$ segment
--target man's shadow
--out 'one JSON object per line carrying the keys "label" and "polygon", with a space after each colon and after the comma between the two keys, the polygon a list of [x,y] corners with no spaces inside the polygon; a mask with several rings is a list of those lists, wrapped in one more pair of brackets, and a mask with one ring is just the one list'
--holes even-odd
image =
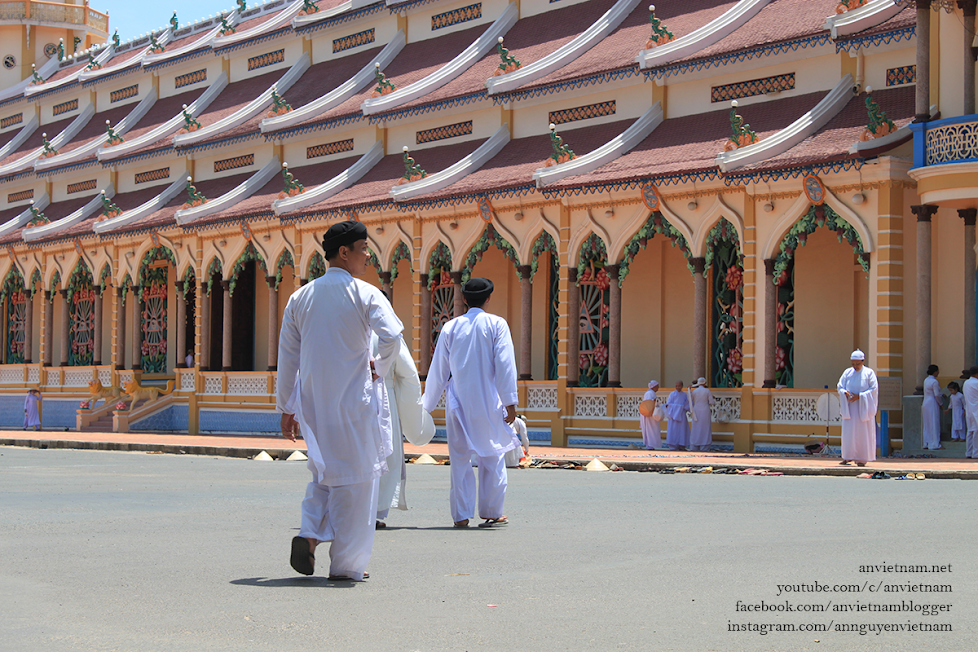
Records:
{"label": "man's shadow", "polygon": [[254,586],[258,587],[275,588],[295,587],[300,588],[326,588],[347,589],[354,588],[358,582],[342,581],[332,581],[325,577],[295,577],[274,579],[261,577],[245,578],[229,581],[234,585]]}

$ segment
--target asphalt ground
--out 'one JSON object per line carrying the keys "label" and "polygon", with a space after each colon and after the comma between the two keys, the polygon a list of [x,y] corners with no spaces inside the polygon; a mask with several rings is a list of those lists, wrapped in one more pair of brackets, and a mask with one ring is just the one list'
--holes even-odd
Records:
{"label": "asphalt ground", "polygon": [[[351,584],[298,576],[288,567],[289,541],[296,532],[307,473],[304,463],[186,455],[2,448],[0,452],[0,646],[5,652],[249,650],[315,651],[756,650],[792,651],[931,650],[939,652],[973,650],[978,602],[974,555],[976,483],[959,481],[867,481],[838,477],[579,472],[556,469],[511,470],[507,509],[510,525],[492,529],[453,530],[447,502],[448,467],[409,465],[407,491],[410,512],[394,512],[376,538],[368,582]],[[943,572],[914,573],[859,568],[894,564],[936,566]],[[859,605],[904,605],[908,612],[862,612]],[[880,633],[869,629],[882,623],[895,629]],[[938,604],[936,616],[916,610]],[[919,624],[947,630],[922,632]]]}

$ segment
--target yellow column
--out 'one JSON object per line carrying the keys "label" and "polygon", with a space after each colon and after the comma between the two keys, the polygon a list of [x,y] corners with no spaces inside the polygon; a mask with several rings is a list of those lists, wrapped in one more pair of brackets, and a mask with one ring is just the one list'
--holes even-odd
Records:
{"label": "yellow column", "polygon": [[[904,214],[904,187],[898,182],[887,180],[879,190],[879,216],[878,220],[879,238],[875,259],[877,305],[875,318],[876,324],[876,357],[875,370],[878,376],[904,376],[904,370]],[[902,423],[902,413],[890,412],[890,426],[898,422]]]}
{"label": "yellow column", "polygon": [[203,295],[206,289],[206,281],[203,277],[206,270],[202,268],[202,243],[199,236],[187,242],[189,248],[192,242],[196,252],[194,265],[195,271],[195,299],[194,322],[194,384],[195,391],[190,394],[188,405],[188,434],[199,434],[199,416],[198,393],[203,391],[203,381],[200,374],[203,349],[203,316],[204,302],[209,299]]}
{"label": "yellow column", "polygon": [[[762,410],[755,412],[754,397],[755,380],[758,376],[758,369],[763,370],[763,357],[757,355],[759,348],[756,341],[758,310],[758,265],[763,264],[757,257],[757,242],[756,203],[750,195],[745,195],[744,211],[743,215],[744,225],[743,252],[744,256],[743,327],[742,353],[743,361],[741,408],[741,419],[748,422],[757,419],[770,419],[770,413]],[[748,423],[734,424],[734,451],[743,453],[752,451],[751,433],[752,425]]]}
{"label": "yellow column", "polygon": [[571,364],[576,364],[577,360],[569,360],[569,333],[571,316],[567,310],[571,293],[577,291],[576,280],[571,278],[569,263],[571,216],[570,207],[560,203],[559,239],[557,243],[559,280],[558,285],[558,351],[557,412],[551,423],[551,442],[553,446],[564,447],[568,444],[564,429],[562,416],[573,416],[573,402],[568,390],[568,376]]}
{"label": "yellow column", "polygon": [[[412,348],[415,358],[415,362],[420,371],[422,367],[422,339],[429,330],[421,328],[425,316],[422,310],[422,299],[423,285],[426,281],[426,277],[422,272],[423,265],[421,255],[423,243],[422,236],[422,223],[416,214],[410,224],[412,235],[412,291],[414,298],[412,310],[412,329],[413,337]],[[424,373],[426,374],[429,360],[424,360]]]}

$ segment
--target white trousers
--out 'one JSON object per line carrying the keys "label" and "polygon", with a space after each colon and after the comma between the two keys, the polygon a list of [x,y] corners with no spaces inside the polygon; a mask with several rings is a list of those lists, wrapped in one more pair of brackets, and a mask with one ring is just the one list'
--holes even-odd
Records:
{"label": "white trousers", "polygon": [[299,536],[316,539],[321,542],[332,542],[329,551],[330,561],[329,576],[346,576],[358,581],[362,580],[371,555],[375,528],[379,481],[375,479],[365,482],[339,486],[326,486],[313,481],[309,483],[302,505],[302,522]]}
{"label": "white trousers", "polygon": [[968,431],[966,441],[966,457],[970,458],[974,458],[978,457],[978,436],[978,432],[974,431]]}
{"label": "white trousers", "polygon": [[393,439],[393,453],[387,458],[388,472],[379,478],[379,492],[376,516],[377,520],[387,519],[390,509],[407,510],[405,491],[406,473],[406,467],[403,450],[403,443],[399,432],[395,432]]}
{"label": "white trousers", "polygon": [[[450,505],[453,522],[474,518],[477,493],[475,473],[472,466],[472,457],[475,453],[470,446],[461,425],[451,411],[446,411],[446,425],[451,474]],[[478,457],[478,511],[481,518],[498,518],[502,516],[508,479],[504,454],[490,457]]]}

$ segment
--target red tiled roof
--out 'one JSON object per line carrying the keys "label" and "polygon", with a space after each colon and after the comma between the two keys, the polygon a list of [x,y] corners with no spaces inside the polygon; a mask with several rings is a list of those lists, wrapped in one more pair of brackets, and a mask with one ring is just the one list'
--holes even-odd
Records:
{"label": "red tiled roof", "polygon": [[[540,59],[561,47],[592,25],[607,9],[614,5],[616,0],[593,0],[586,3],[563,8],[519,20],[505,36],[504,44],[511,56],[516,57],[524,66]],[[441,88],[414,101],[406,103],[397,109],[433,103],[445,99],[484,91],[486,79],[492,76],[500,63],[499,55],[494,47],[488,54],[458,77]],[[486,30],[484,26],[476,32],[476,36]],[[418,45],[431,42],[426,40]],[[403,51],[399,59],[405,56]]]}
{"label": "red tiled roof", "polygon": [[865,37],[900,29],[911,26],[916,25],[916,10],[912,7],[906,7],[900,12],[881,24],[858,33],[839,39],[840,43],[850,39]]}
{"label": "red tiled roof", "polygon": [[[419,198],[425,200],[456,195],[480,193],[492,190],[533,184],[532,175],[536,170],[545,166],[546,159],[553,153],[549,133],[510,141],[499,153],[478,170],[444,189]],[[622,120],[614,122],[574,129],[561,129],[559,133],[567,146],[579,156],[593,151],[624,131],[634,121]],[[428,151],[418,152],[419,157]]]}
{"label": "red tiled roof", "polygon": [[[311,214],[332,209],[356,206],[388,200],[391,189],[404,174],[404,166],[402,155],[398,154],[386,156],[361,178],[359,182],[329,199],[302,210],[297,214]],[[438,172],[450,166],[469,154],[479,146],[479,142],[471,141],[427,149],[412,154],[419,165],[429,174]]]}
{"label": "red tiled roof", "polygon": [[[331,91],[344,82],[370,62],[379,53],[380,47],[357,53],[341,60],[342,65],[335,59],[311,66],[286,92],[279,94],[295,109],[299,109]],[[234,109],[228,108],[222,109],[220,115],[210,116],[210,108],[216,106],[228,91],[226,88],[204,115],[197,120],[204,126],[234,112],[253,100],[282,76],[284,72],[278,71],[261,77],[267,81],[264,87],[254,89],[254,93],[245,101],[238,103]],[[225,130],[202,142],[211,142],[253,132],[258,133],[261,121],[267,117],[267,108],[256,116],[238,126]],[[201,143],[195,143],[191,146],[196,146]]]}
{"label": "red tiled roof", "polygon": [[[856,142],[867,127],[868,117],[865,101],[865,94],[853,97],[843,110],[822,129],[787,152],[771,159],[737,170],[737,172],[746,172],[755,170],[794,167],[843,159],[848,157],[848,148]],[[899,127],[905,126],[913,120],[915,113],[915,86],[904,87],[874,91],[873,96],[887,116]]]}
{"label": "red tiled roof", "polygon": [[135,108],[135,103],[124,106],[114,108],[95,114],[73,139],[59,148],[59,154],[67,153],[81,146],[90,142],[95,138],[104,139],[106,132],[105,120],[109,120],[114,129],[119,122]]}
{"label": "red tiled roof", "polygon": [[[87,202],[91,200],[92,196],[84,196],[51,204],[41,211],[48,219],[52,222],[65,217],[84,206]],[[23,229],[21,228],[0,237],[0,243],[4,244],[17,242],[21,242]],[[19,208],[18,213],[23,212],[24,208]]]}
{"label": "red tiled roof", "polygon": [[76,117],[70,117],[48,124],[42,125],[31,134],[17,149],[12,152],[4,159],[0,163],[2,165],[9,163],[21,158],[27,153],[42,146],[42,134],[47,133],[49,141],[64,130]]}
{"label": "red tiled roof", "polygon": [[[120,229],[118,233],[151,227],[157,227],[175,224],[175,214],[187,201],[187,195],[186,191],[182,191],[164,207],[136,222]],[[253,171],[216,179],[211,179],[194,183],[195,188],[206,197],[212,199],[224,194],[239,185],[255,173]],[[125,194],[112,199],[121,208],[126,208],[122,202],[130,203]],[[155,195],[162,191],[165,186],[157,186]]]}
{"label": "red tiled roof", "polygon": [[22,205],[22,206],[0,210],[0,225],[4,224],[18,215],[27,209],[27,205]]}
{"label": "red tiled roof", "polygon": [[[559,70],[521,89],[530,88],[618,69],[636,66],[635,58],[640,50],[644,48],[651,33],[648,6],[643,3],[635,9],[615,31],[596,46]],[[678,38],[690,33],[717,18],[736,4],[738,0],[685,0],[681,3],[657,4],[656,17]]]}
{"label": "red tiled roof", "polygon": [[[437,70],[450,61],[473,42],[485,31],[486,26],[477,26],[472,28],[449,34],[433,39],[408,44],[386,68],[383,73],[398,89],[417,81]],[[360,114],[360,107],[373,91],[374,86],[372,82],[367,88],[325,114],[299,124],[312,124],[352,114]],[[347,78],[351,77],[359,68],[350,67]]]}
{"label": "red tiled roof", "polygon": [[[167,186],[162,185],[117,195],[111,201],[124,211],[133,209],[137,207],[161,193]],[[77,237],[92,234],[95,221],[101,214],[102,210],[97,210],[91,216],[60,233],[42,240],[53,240],[71,237]]]}
{"label": "red tiled roof", "polygon": [[[200,219],[194,224],[204,224],[226,219],[268,216],[273,213],[271,204],[283,189],[284,185],[282,174],[276,174],[269,182],[249,197],[239,202],[230,209]],[[290,170],[298,181],[308,189],[325,182],[333,178],[355,163],[360,157],[349,157],[300,167],[290,166]]]}
{"label": "red tiled roof", "polygon": [[133,140],[146,133],[156,128],[180,113],[184,104],[191,104],[207,89],[202,87],[176,95],[159,99],[136,124],[123,136],[127,140]]}
{"label": "red tiled roof", "polygon": [[87,59],[79,59],[79,62],[72,65],[60,67],[52,76],[45,80],[45,83],[50,83],[61,80],[82,69],[89,64],[88,63]]}

